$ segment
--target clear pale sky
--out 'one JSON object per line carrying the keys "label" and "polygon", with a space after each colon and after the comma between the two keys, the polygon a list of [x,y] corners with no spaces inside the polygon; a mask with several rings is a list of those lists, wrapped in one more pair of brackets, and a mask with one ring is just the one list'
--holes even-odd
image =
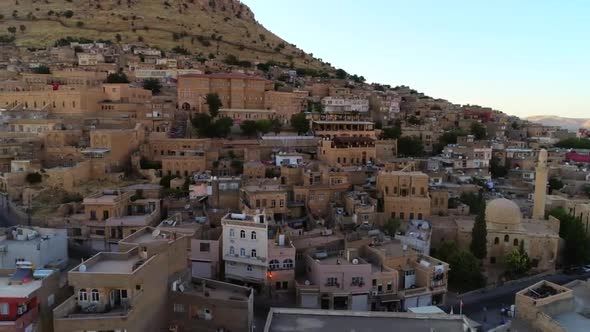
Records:
{"label": "clear pale sky", "polygon": [[396,85],[408,85],[433,97],[443,98],[459,104],[476,104],[493,107],[514,116],[553,115],[590,118],[590,1],[501,0],[497,1],[383,0],[243,0],[254,12],[257,20],[267,28],[287,41],[352,74],[363,75],[368,81]]}

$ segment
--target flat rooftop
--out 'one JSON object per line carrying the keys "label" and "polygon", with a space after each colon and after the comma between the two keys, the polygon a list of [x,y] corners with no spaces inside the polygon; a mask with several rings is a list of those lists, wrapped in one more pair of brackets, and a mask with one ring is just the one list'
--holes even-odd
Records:
{"label": "flat rooftop", "polygon": [[[88,260],[74,268],[71,272],[78,273],[96,273],[119,274],[130,274],[137,270],[151,259],[144,260],[139,256],[137,251],[133,252],[123,253],[116,253],[102,252],[94,256]],[[86,271],[79,271],[82,264],[86,267]]]}
{"label": "flat rooftop", "polygon": [[267,318],[264,332],[281,332],[285,331],[296,332],[343,332],[347,331],[362,332],[378,332],[389,331],[420,332],[429,331],[444,332],[455,332],[464,330],[465,323],[462,317],[458,315],[434,314],[397,313],[389,312],[361,312],[300,309],[272,308]]}
{"label": "flat rooftop", "polygon": [[21,284],[9,284],[10,276],[2,276],[0,279],[0,297],[11,298],[26,298],[30,296],[34,292],[42,286],[42,280],[33,280],[29,282]]}

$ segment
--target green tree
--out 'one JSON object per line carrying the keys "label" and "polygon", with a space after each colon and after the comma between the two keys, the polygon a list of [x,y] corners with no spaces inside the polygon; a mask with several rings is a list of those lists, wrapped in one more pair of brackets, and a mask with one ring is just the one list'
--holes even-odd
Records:
{"label": "green tree", "polygon": [[269,120],[264,119],[256,121],[256,127],[257,131],[261,133],[261,134],[265,134],[269,133],[272,129],[272,122]]}
{"label": "green tree", "polygon": [[230,164],[231,168],[235,171],[236,174],[241,174],[243,171],[243,163],[241,160],[233,159]]}
{"label": "green tree", "polygon": [[115,36],[116,41],[119,43],[122,41],[122,37],[121,34],[117,33]]}
{"label": "green tree", "polygon": [[504,258],[508,271],[512,277],[516,278],[520,277],[524,275],[529,271],[532,266],[530,259],[528,255],[524,249],[524,242],[521,240],[520,244],[518,249],[515,249],[511,252]]}
{"label": "green tree", "polygon": [[308,119],[306,117],[305,113],[298,113],[291,116],[291,125],[298,133],[299,134],[304,134],[308,132],[310,128],[310,124]]}
{"label": "green tree", "polygon": [[487,230],[485,216],[485,201],[484,204],[483,209],[481,209],[475,220],[472,230],[472,238],[470,246],[470,250],[473,255],[479,259],[484,259],[487,254]]}
{"label": "green tree", "polygon": [[143,81],[143,88],[152,91],[153,94],[156,95],[160,93],[162,88],[162,85],[159,79],[153,78],[148,78]]}
{"label": "green tree", "polygon": [[213,127],[214,135],[210,136],[213,137],[224,138],[228,136],[229,135],[231,131],[231,127],[233,126],[233,120],[229,118],[225,117],[218,119],[214,122]]}
{"label": "green tree", "polygon": [[549,194],[552,194],[553,190],[559,190],[563,188],[564,186],[563,182],[558,178],[553,177],[548,180],[549,188]]}
{"label": "green tree", "polygon": [[470,214],[474,214],[478,215],[485,212],[485,200],[481,192],[477,194],[471,193],[463,193],[460,197],[461,202],[469,206],[469,210]]}
{"label": "green tree", "polygon": [[382,129],[381,136],[382,139],[398,139],[400,138],[402,133],[401,128],[402,127],[395,126],[391,127],[387,127]]}
{"label": "green tree", "polygon": [[463,292],[480,288],[485,286],[486,281],[481,271],[480,263],[476,257],[469,251],[457,251],[449,256],[447,263],[450,265],[449,280],[450,287],[458,291]]}
{"label": "green tree", "polygon": [[72,10],[67,10],[63,12],[62,15],[67,18],[69,18],[73,17],[74,13]]}
{"label": "green tree", "polygon": [[587,230],[581,220],[569,214],[562,208],[554,208],[548,214],[560,220],[560,227],[559,234],[565,243],[565,248],[563,254],[566,264],[573,265],[584,263],[590,259],[590,238],[587,234]]}
{"label": "green tree", "polygon": [[255,137],[258,131],[257,124],[255,121],[251,120],[245,120],[240,124],[240,128],[243,134],[249,137]]}
{"label": "green tree", "polygon": [[590,149],[590,139],[582,138],[569,138],[561,140],[559,142],[554,145],[557,147],[563,148],[580,149]]}
{"label": "green tree", "polygon": [[159,184],[165,188],[170,188],[170,184],[171,180],[175,178],[177,176],[171,175],[166,175],[161,178]]}
{"label": "green tree", "polygon": [[50,68],[44,65],[41,65],[33,69],[33,72],[36,74],[51,74],[51,72]]}
{"label": "green tree", "polygon": [[459,251],[459,250],[455,242],[451,241],[445,241],[436,249],[436,253],[434,257],[442,261],[447,262],[449,261],[450,257],[454,254]]}
{"label": "green tree", "polygon": [[410,157],[414,157],[421,156],[424,152],[424,147],[422,142],[419,138],[415,137],[406,136],[399,138],[397,143],[398,147],[398,154],[402,156]]}
{"label": "green tree", "polygon": [[346,79],[348,76],[347,72],[345,70],[341,69],[337,69],[335,73],[336,77],[336,78],[341,79]]}
{"label": "green tree", "polygon": [[408,123],[414,125],[420,125],[422,124],[422,120],[414,115],[411,115],[407,120]]}
{"label": "green tree", "polygon": [[11,26],[7,28],[8,31],[13,34],[16,34],[17,28],[13,26]]}
{"label": "green tree", "polygon": [[582,190],[590,199],[590,185],[587,184],[583,186]]}
{"label": "green tree", "polygon": [[499,178],[504,177],[508,174],[508,169],[503,165],[501,165],[500,160],[496,157],[492,157],[491,161],[490,162],[490,171],[492,178]]}
{"label": "green tree", "polygon": [[36,184],[41,182],[42,180],[42,176],[40,173],[36,172],[32,173],[28,173],[25,178],[28,183],[31,184]]}
{"label": "green tree", "polygon": [[130,83],[128,78],[126,74],[122,72],[118,72],[116,73],[112,73],[107,76],[106,83]]}
{"label": "green tree", "polygon": [[486,133],[486,128],[481,124],[477,122],[473,122],[470,128],[471,135],[472,134],[473,134],[476,140],[481,140],[485,138],[486,138],[487,134]]}
{"label": "green tree", "polygon": [[22,33],[24,33],[26,31],[26,27],[25,25],[21,25],[20,24],[19,29],[21,32]]}
{"label": "green tree", "polygon": [[279,119],[275,118],[273,118],[271,122],[271,129],[275,134],[279,134],[281,132],[282,126],[282,125]]}
{"label": "green tree", "polygon": [[401,224],[401,221],[397,218],[390,218],[383,226],[383,231],[390,236],[395,236],[395,235]]}
{"label": "green tree", "polygon": [[191,120],[193,127],[197,130],[197,134],[201,137],[210,137],[211,129],[211,117],[209,114],[203,113],[198,113],[193,116]]}
{"label": "green tree", "polygon": [[218,114],[220,109],[223,105],[221,100],[218,94],[216,93],[209,93],[206,95],[206,99],[205,103],[208,105],[210,115],[215,118]]}

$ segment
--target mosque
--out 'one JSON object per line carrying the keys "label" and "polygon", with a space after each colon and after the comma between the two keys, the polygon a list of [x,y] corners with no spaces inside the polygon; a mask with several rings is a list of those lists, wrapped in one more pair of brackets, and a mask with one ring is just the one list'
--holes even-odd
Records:
{"label": "mosque", "polygon": [[[544,219],[547,177],[547,151],[543,149],[539,154],[539,161],[536,169],[535,182],[534,204],[532,218],[524,218],[518,205],[513,201],[503,198],[494,199],[487,202],[485,213],[487,232],[487,256],[484,261],[484,266],[488,275],[488,280],[492,282],[496,274],[491,272],[496,271],[498,277],[505,271],[503,258],[523,243],[524,248],[532,262],[532,269],[537,272],[553,270],[557,260],[560,240],[559,233],[560,222],[551,216],[548,221]],[[456,240],[460,248],[468,250],[471,242],[471,237],[474,221],[472,217],[468,219],[455,219]],[[433,231],[437,230],[435,225]]]}

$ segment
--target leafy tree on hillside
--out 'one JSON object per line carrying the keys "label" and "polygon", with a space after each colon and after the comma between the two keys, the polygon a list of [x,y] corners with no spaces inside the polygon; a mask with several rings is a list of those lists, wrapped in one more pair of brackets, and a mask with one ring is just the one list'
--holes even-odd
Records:
{"label": "leafy tree on hillside", "polygon": [[269,120],[264,119],[256,121],[256,130],[262,134],[266,134],[272,130],[272,122]]}
{"label": "leafy tree on hillside", "polygon": [[345,70],[341,69],[337,69],[335,73],[336,77],[336,78],[341,79],[346,79],[348,76],[347,72]]}
{"label": "leafy tree on hillside", "polygon": [[484,259],[487,254],[487,229],[485,217],[485,201],[482,209],[480,211],[475,220],[472,231],[472,238],[470,246],[470,250],[473,255],[479,259]]}
{"label": "leafy tree on hillside", "polygon": [[481,140],[485,138],[486,138],[487,134],[486,132],[486,128],[482,125],[479,123],[475,122],[471,124],[470,130],[472,135],[473,134],[474,135],[476,140]]}
{"label": "leafy tree on hillside", "polygon": [[552,194],[553,190],[559,190],[563,188],[564,186],[563,182],[558,178],[554,177],[553,177],[548,180],[549,188],[549,194]]}
{"label": "leafy tree on hillside", "polygon": [[223,105],[221,100],[218,94],[216,93],[208,93],[206,96],[206,102],[204,102],[208,105],[209,111],[212,117],[217,117],[219,110]]}
{"label": "leafy tree on hillside", "polygon": [[491,161],[490,162],[490,170],[492,178],[498,178],[505,177],[508,172],[508,169],[503,165],[501,165],[500,160],[496,157],[492,157]]}
{"label": "leafy tree on hillside", "polygon": [[13,26],[11,26],[7,28],[8,31],[13,34],[16,34],[17,28]]}
{"label": "leafy tree on hillside", "polygon": [[387,221],[383,226],[383,228],[384,232],[390,236],[395,236],[395,234],[399,228],[401,224],[400,220],[396,218],[392,218]]}
{"label": "leafy tree on hillside", "polygon": [[275,118],[273,118],[271,122],[271,129],[275,134],[279,134],[281,132],[282,126],[282,125],[279,119]]}
{"label": "leafy tree on hillside", "polygon": [[152,91],[153,94],[156,95],[160,93],[162,88],[162,84],[161,84],[159,79],[152,78],[148,78],[143,81],[143,88]]}
{"label": "leafy tree on hillside", "polygon": [[407,137],[400,137],[398,140],[398,154],[402,156],[410,157],[414,157],[421,156],[424,152],[424,147],[422,142],[419,138],[406,136]]}
{"label": "leafy tree on hillside", "polygon": [[450,286],[454,289],[462,292],[480,288],[486,285],[486,281],[481,271],[480,263],[476,257],[469,251],[458,251],[450,256],[448,262],[450,266],[449,281]]}
{"label": "leafy tree on hillside", "polygon": [[580,149],[590,149],[590,139],[580,138],[569,138],[561,140],[559,142],[554,145],[557,147],[563,148]]}
{"label": "leafy tree on hillside", "polygon": [[524,275],[530,270],[532,266],[531,261],[528,255],[524,249],[524,243],[521,239],[518,249],[515,249],[511,252],[505,257],[505,263],[511,276],[515,278],[520,277]]}
{"label": "leafy tree on hillside", "polygon": [[310,128],[310,124],[308,119],[306,117],[305,113],[298,113],[291,116],[291,124],[292,128],[296,130],[299,134],[304,134],[308,132]]}
{"label": "leafy tree on hillside", "polygon": [[106,83],[130,83],[128,78],[126,74],[122,72],[118,72],[116,73],[112,73],[107,76]]}
{"label": "leafy tree on hillside", "polygon": [[51,72],[50,68],[44,65],[40,65],[40,66],[33,69],[33,72],[36,74],[51,74]]}
{"label": "leafy tree on hillside", "polygon": [[382,128],[381,138],[384,139],[399,139],[401,135],[401,128],[397,126],[392,127]]}
{"label": "leafy tree on hillside", "polygon": [[566,264],[571,265],[581,264],[587,262],[590,258],[590,238],[587,234],[587,231],[585,226],[580,219],[569,214],[562,208],[557,208],[550,211],[548,214],[560,220],[560,228],[559,233],[560,237],[564,239],[565,245],[565,249],[563,254]]}
{"label": "leafy tree on hillside", "polygon": [[582,189],[585,194],[590,198],[590,185],[586,184]]}
{"label": "leafy tree on hillside", "polygon": [[25,178],[28,183],[31,184],[36,184],[41,182],[42,180],[42,176],[40,173],[36,172],[32,173],[28,173]]}
{"label": "leafy tree on hillside", "polygon": [[251,120],[245,120],[240,124],[240,128],[243,134],[249,137],[253,137],[256,136],[257,132],[257,124],[255,121]]}

